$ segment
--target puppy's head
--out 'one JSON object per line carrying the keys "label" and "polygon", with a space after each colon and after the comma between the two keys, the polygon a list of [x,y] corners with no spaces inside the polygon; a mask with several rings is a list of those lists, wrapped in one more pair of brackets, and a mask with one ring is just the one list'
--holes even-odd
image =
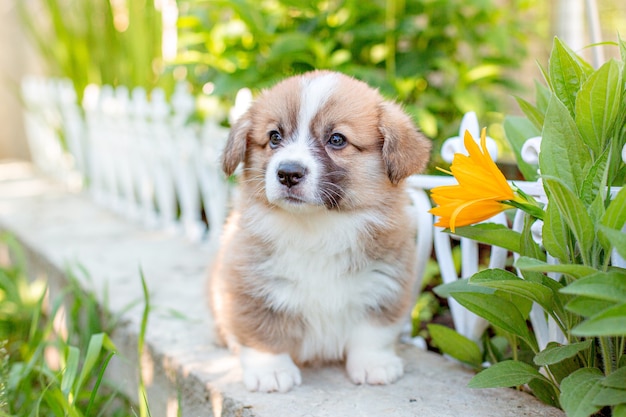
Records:
{"label": "puppy's head", "polygon": [[226,174],[231,175],[240,163],[244,163],[242,187],[248,196],[291,211],[296,211],[308,208],[355,209],[373,204],[410,175],[422,171],[429,158],[430,142],[418,132],[411,120],[398,105],[383,100],[379,93],[362,82],[341,74],[327,71],[316,71],[284,80],[271,89],[264,91],[247,112],[233,125],[223,156],[223,168]]}

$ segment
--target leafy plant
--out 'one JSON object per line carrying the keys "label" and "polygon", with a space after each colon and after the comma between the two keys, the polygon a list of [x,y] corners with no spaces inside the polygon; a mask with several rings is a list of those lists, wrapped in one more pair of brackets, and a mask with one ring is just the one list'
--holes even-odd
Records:
{"label": "leafy plant", "polygon": [[286,76],[314,69],[334,69],[353,75],[379,88],[384,94],[400,100],[415,117],[427,135],[441,139],[452,136],[451,126],[467,111],[477,111],[481,117],[504,107],[504,90],[517,86],[515,80],[508,70],[518,66],[525,54],[525,34],[532,30],[523,17],[533,1],[510,0],[507,7],[496,6],[493,1],[439,0],[380,0],[365,2],[354,0],[263,1],[251,0],[180,0],[179,37],[181,49],[177,63],[188,66],[188,77],[198,91],[210,92],[221,97],[234,97],[235,92],[242,87],[263,88]]}
{"label": "leafy plant", "polygon": [[[523,204],[516,206],[526,212],[522,230],[517,232],[500,225],[481,224],[456,228],[455,233],[487,244],[501,246],[520,255],[514,265],[520,275],[501,269],[484,269],[467,280],[437,287],[438,294],[452,297],[469,310],[488,320],[508,341],[509,355],[504,361],[491,356],[492,365],[475,376],[470,383],[471,387],[479,388],[527,385],[537,397],[550,404],[563,408],[569,417],[585,417],[599,412],[603,415],[625,416],[626,409],[626,271],[616,256],[626,257],[626,169],[621,155],[626,142],[626,43],[619,39],[621,60],[611,60],[595,70],[559,40],[555,39],[548,66],[543,71],[548,87],[538,86],[537,102],[532,104],[520,99],[519,103],[527,118],[510,119],[505,124],[508,136],[519,142],[520,131],[532,137],[541,132],[542,139],[538,167],[529,166],[527,172],[534,177],[537,168],[546,193],[547,204],[538,212],[539,204],[526,196],[534,208],[530,211]],[[455,335],[439,334],[439,344],[456,344],[446,352],[478,368],[483,358],[476,356],[476,343]],[[537,330],[528,322],[533,302],[558,328],[561,336],[548,342],[539,340]],[[537,243],[532,239],[531,226],[541,218],[542,241]],[[484,352],[489,352],[487,336]],[[459,186],[459,194],[464,194],[463,186]]]}
{"label": "leafy plant", "polygon": [[[103,375],[108,363],[116,352],[115,347],[107,335],[109,319],[103,317],[92,294],[85,294],[75,279],[71,279],[68,288],[52,301],[48,309],[46,300],[47,288],[43,281],[29,282],[26,277],[24,260],[19,247],[10,236],[2,236],[2,243],[11,247],[11,252],[16,260],[13,264],[0,268],[0,383],[0,416],[68,416],[129,414],[132,406]],[[61,325],[55,319],[61,312],[65,313],[67,326]]]}

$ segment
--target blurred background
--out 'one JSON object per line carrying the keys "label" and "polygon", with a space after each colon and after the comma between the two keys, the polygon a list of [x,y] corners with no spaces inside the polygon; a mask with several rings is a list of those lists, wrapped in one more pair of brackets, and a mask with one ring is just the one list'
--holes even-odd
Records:
{"label": "blurred background", "polygon": [[[533,82],[542,78],[538,63],[546,64],[554,35],[591,61],[595,58],[605,60],[618,49],[603,46],[588,48],[594,31],[601,41],[615,42],[619,32],[626,33],[626,5],[623,0],[401,0],[79,0],[2,0],[0,7],[0,159],[29,158],[22,117],[20,82],[26,74],[70,78],[80,99],[87,84],[142,86],[149,91],[158,85],[171,95],[177,81],[186,81],[197,99],[196,117],[206,117],[208,113],[225,114],[240,87],[248,87],[256,92],[283,77],[316,68],[328,68],[345,72],[378,87],[385,96],[401,101],[427,135],[438,143],[457,132],[460,117],[469,110],[476,111],[482,124],[490,126],[492,136],[496,137],[504,114],[518,112],[513,95],[528,97],[534,91]],[[587,17],[597,11],[600,27],[593,27]]]}

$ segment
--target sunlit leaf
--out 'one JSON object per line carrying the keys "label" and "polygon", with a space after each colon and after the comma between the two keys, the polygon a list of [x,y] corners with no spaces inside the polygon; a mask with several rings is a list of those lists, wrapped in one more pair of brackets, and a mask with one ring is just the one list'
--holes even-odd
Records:
{"label": "sunlit leaf", "polygon": [[553,96],[546,112],[545,124],[542,134],[542,139],[539,157],[539,165],[543,176],[558,178],[578,195],[582,188],[582,184],[589,167],[592,163],[591,155],[579,132],[574,120],[563,104]]}
{"label": "sunlit leaf", "polygon": [[559,39],[555,37],[552,51],[549,60],[549,74],[551,87],[560,101],[564,103],[570,114],[574,114],[576,96],[581,87],[593,69]]}
{"label": "sunlit leaf", "polygon": [[576,106],[575,113],[576,123],[582,134],[583,139],[594,152],[596,156],[600,154],[608,140],[618,114],[621,102],[622,84],[620,68],[618,62],[612,58],[599,69],[589,76],[576,96]]}

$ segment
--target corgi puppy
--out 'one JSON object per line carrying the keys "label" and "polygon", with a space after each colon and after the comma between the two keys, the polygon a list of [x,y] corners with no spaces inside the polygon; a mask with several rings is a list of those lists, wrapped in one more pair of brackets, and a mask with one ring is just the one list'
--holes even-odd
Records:
{"label": "corgi puppy", "polygon": [[211,305],[219,334],[228,345],[239,352],[245,386],[252,391],[287,391],[301,383],[300,365],[330,361],[345,361],[348,376],[356,384],[390,384],[403,375],[403,362],[395,353],[395,345],[413,302],[418,278],[415,272],[415,228],[409,212],[409,202],[404,183],[405,178],[424,169],[429,159],[430,143],[397,104],[384,100],[378,92],[362,82],[342,74],[328,71],[315,71],[286,79],[263,93],[233,125],[223,155],[223,171],[230,176],[242,162],[238,199],[226,224],[209,283]]}

